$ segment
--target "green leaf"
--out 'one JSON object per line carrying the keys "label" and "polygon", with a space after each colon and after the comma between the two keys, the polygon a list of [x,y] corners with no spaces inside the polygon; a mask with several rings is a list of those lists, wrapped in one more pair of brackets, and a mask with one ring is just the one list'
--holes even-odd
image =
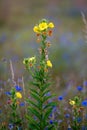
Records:
{"label": "green leaf", "polygon": [[30,112],[34,115],[40,120],[41,120],[41,116],[39,112],[37,111],[39,110],[37,110],[33,107],[30,106],[28,107],[29,111]]}
{"label": "green leaf", "polygon": [[[38,128],[34,123],[30,123],[32,124],[29,124],[29,130],[40,130],[40,128]],[[37,123],[37,125],[38,125],[38,124]]]}
{"label": "green leaf", "polygon": [[30,116],[26,115],[26,117],[29,121],[29,128],[31,128],[33,130],[33,129],[36,130],[40,130],[39,124],[36,122],[38,121],[36,121]]}
{"label": "green leaf", "polygon": [[55,96],[51,95],[49,96],[44,96],[43,101],[43,103],[47,101],[49,99],[53,98]]}
{"label": "green leaf", "polygon": [[33,77],[35,79],[39,80],[39,82],[42,78],[41,79],[40,72],[39,71],[35,71],[35,73]]}
{"label": "green leaf", "polygon": [[38,91],[37,91],[34,89],[30,88],[31,92],[36,93],[34,94],[39,95]]}
{"label": "green leaf", "polygon": [[43,91],[51,85],[51,83],[47,83],[43,85],[41,89]]}
{"label": "green leaf", "polygon": [[40,88],[40,83],[35,81],[31,81],[30,83],[35,86],[39,88]]}
{"label": "green leaf", "polygon": [[35,102],[29,99],[26,100],[26,101],[34,106],[38,109],[40,109],[40,105],[35,103],[33,103]]}
{"label": "green leaf", "polygon": [[46,105],[45,106],[43,109],[45,110],[46,109],[50,107],[52,108],[52,107],[57,105],[57,103],[55,102],[51,102]]}
{"label": "green leaf", "polygon": [[38,95],[33,92],[31,92],[31,96],[36,100],[39,102],[40,102],[40,98],[39,95]]}
{"label": "green leaf", "polygon": [[47,120],[52,111],[52,108],[50,108],[45,112],[44,116],[44,120]]}
{"label": "green leaf", "polygon": [[49,92],[51,91],[47,89],[43,92],[42,96],[43,96]]}
{"label": "green leaf", "polygon": [[18,109],[17,108],[17,104],[11,104],[10,107],[14,110]]}
{"label": "green leaf", "polygon": [[55,125],[49,125],[48,128],[48,130],[56,130],[54,126]]}

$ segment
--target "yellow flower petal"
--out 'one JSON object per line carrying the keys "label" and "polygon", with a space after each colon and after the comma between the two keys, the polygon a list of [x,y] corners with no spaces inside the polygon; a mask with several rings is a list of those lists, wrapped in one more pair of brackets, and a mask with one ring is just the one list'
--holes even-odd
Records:
{"label": "yellow flower petal", "polygon": [[18,98],[22,98],[22,94],[20,92],[16,92],[16,97]]}
{"label": "yellow flower petal", "polygon": [[50,60],[47,61],[47,66],[52,68],[52,64]]}
{"label": "yellow flower petal", "polygon": [[35,63],[36,63],[36,57],[34,56],[35,57],[28,58],[24,58],[23,63],[24,64],[26,65],[30,63],[30,62]]}
{"label": "yellow flower petal", "polygon": [[34,32],[39,33],[39,29],[38,26],[34,26],[33,30]]}
{"label": "yellow flower petal", "polygon": [[28,62],[28,58],[24,58],[23,63],[23,64],[27,64]]}
{"label": "yellow flower petal", "polygon": [[28,59],[30,60],[27,61],[31,62],[37,59],[36,58],[35,56]]}
{"label": "yellow flower petal", "polygon": [[49,28],[54,28],[54,25],[51,21],[48,25]]}
{"label": "yellow flower petal", "polygon": [[70,100],[69,104],[73,106],[74,104],[75,106],[75,101],[74,100]]}
{"label": "yellow flower petal", "polygon": [[42,31],[48,28],[48,26],[46,22],[43,22],[39,24],[39,30]]}

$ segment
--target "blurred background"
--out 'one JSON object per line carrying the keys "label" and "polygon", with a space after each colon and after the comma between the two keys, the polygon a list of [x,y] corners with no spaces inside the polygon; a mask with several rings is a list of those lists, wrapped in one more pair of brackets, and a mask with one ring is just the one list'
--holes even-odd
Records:
{"label": "blurred background", "polygon": [[35,55],[39,55],[37,51],[39,46],[36,42],[36,37],[34,31],[33,33],[33,28],[36,23],[43,18],[45,18],[49,20],[50,21],[54,22],[55,26],[54,32],[52,38],[48,40],[50,40],[52,44],[49,50],[49,58],[52,62],[53,63],[53,67],[51,72],[52,76],[55,80],[57,82],[57,86],[59,85],[63,85],[64,87],[64,82],[73,80],[80,84],[85,79],[87,79],[87,45],[85,36],[83,31],[85,28],[85,26],[82,19],[81,12],[83,12],[87,17],[87,0],[62,0],[64,1],[58,0],[0,0],[0,82],[8,80],[9,82],[9,78],[11,78],[11,74],[9,64],[9,60],[11,60],[13,65],[13,67],[15,74],[15,80],[19,79],[23,76],[26,83],[28,78],[28,74],[25,70],[23,65],[22,62],[25,57],[30,57]]}

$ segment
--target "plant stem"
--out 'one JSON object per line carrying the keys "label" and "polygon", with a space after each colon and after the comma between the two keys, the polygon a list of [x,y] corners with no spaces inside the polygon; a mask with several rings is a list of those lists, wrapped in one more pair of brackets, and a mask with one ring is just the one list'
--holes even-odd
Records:
{"label": "plant stem", "polygon": [[41,78],[41,79],[40,83],[41,81],[40,92],[41,106],[40,112],[41,114],[40,129],[43,130],[44,130],[43,117],[43,98],[42,94],[43,94],[42,86],[45,84],[44,79],[45,78],[44,69],[45,67],[43,62],[46,62],[45,56],[46,42],[46,36],[42,35],[42,44],[41,45],[42,51],[40,60],[40,64],[41,68],[39,74],[40,72]]}

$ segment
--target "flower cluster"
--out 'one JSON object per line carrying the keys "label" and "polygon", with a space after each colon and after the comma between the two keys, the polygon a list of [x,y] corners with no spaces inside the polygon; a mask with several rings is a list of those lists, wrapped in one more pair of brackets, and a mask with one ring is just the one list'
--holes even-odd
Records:
{"label": "flower cluster", "polygon": [[34,56],[35,57],[28,58],[24,58],[23,63],[26,67],[30,67],[34,66],[34,65],[36,62],[36,57]]}
{"label": "flower cluster", "polygon": [[15,87],[14,86],[10,92],[8,91],[4,93],[8,96],[9,96],[9,100],[8,98],[7,103],[11,105],[14,101],[14,98],[16,102],[14,103],[19,104],[18,102],[20,102],[17,100],[22,98],[21,90],[22,92],[22,87],[17,85]]}
{"label": "flower cluster", "polygon": [[[51,28],[54,28],[54,24],[52,22],[48,22],[46,19],[42,19],[39,24],[40,25],[35,25],[33,29],[35,33],[39,33],[38,34],[46,31]],[[50,29],[49,32],[50,35],[52,33]]]}

